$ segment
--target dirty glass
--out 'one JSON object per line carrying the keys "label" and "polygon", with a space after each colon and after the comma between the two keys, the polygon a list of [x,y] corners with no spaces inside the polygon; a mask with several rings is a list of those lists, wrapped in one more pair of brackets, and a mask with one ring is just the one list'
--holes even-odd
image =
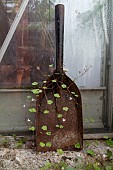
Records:
{"label": "dirty glass", "polygon": [[[29,86],[34,81],[42,82],[44,80],[48,78],[53,71],[54,67],[55,56],[54,27],[54,5],[50,1],[42,0],[44,1],[33,0],[27,1],[16,0],[12,0],[8,1],[5,0],[0,2],[0,6],[1,16],[0,14],[1,21],[1,25],[0,36],[2,36],[0,44],[2,50],[0,52],[1,57],[0,68],[0,87],[5,88]],[[6,45],[3,46],[4,41],[7,36],[8,31],[10,32],[9,37],[6,42]],[[7,42],[11,39],[7,48],[6,48]],[[22,15],[19,21],[21,13]],[[17,24],[18,20],[20,24]],[[5,52],[3,56],[3,51]]]}
{"label": "dirty glass", "polygon": [[96,88],[102,86],[104,86],[105,61],[106,55],[106,45],[108,42],[108,26],[109,22],[107,17],[110,16],[110,11],[108,15],[108,1],[106,0],[74,0],[76,1],[70,0],[72,1],[66,0],[57,0],[54,2],[59,3],[64,3],[65,5],[65,28],[64,57],[65,61],[64,62],[65,66],[68,71],[67,74],[74,80],[75,80],[79,87],[92,88]]}
{"label": "dirty glass", "polygon": [[[53,72],[55,65],[55,40],[54,17],[54,8],[55,4],[62,3],[65,5],[65,25],[64,48],[64,67],[67,72],[66,74],[73,80],[76,82],[79,87],[92,88],[97,88],[105,85],[105,79],[106,45],[108,42],[108,10],[108,0],[89,0],[85,1],[83,0],[79,1],[67,0],[29,0],[29,2],[14,33],[2,59],[0,63],[0,86],[9,88],[12,87],[20,87],[30,85],[34,81],[42,82],[44,80]],[[17,13],[21,8],[22,0],[2,0],[0,3],[0,17],[1,21],[0,40],[0,46],[2,47],[5,38],[11,25],[12,24]]]}

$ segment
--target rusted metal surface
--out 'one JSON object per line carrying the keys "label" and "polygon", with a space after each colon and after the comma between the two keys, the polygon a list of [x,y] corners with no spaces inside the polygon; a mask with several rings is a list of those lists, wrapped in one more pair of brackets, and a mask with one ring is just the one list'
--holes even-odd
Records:
{"label": "rusted metal surface", "polygon": [[83,133],[82,112],[82,105],[80,92],[78,88],[74,83],[63,71],[63,45],[64,23],[64,6],[60,4],[55,7],[56,39],[56,70],[50,78],[43,84],[42,91],[37,99],[37,106],[36,127],[36,143],[37,151],[48,151],[55,150],[59,148],[65,150],[76,150],[75,145],[75,144],[79,143],[80,144],[80,148],[82,148],[83,144]]}

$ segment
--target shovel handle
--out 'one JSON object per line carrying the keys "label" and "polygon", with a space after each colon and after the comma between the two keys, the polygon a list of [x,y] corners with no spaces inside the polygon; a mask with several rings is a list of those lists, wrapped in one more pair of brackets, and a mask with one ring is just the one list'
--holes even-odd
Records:
{"label": "shovel handle", "polygon": [[56,41],[56,71],[62,73],[63,71],[63,50],[64,34],[64,5],[60,4],[59,4],[55,6],[55,25]]}

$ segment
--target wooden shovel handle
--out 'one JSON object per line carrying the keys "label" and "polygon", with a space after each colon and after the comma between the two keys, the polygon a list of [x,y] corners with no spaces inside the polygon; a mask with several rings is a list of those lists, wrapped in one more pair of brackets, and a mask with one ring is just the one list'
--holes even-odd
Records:
{"label": "wooden shovel handle", "polygon": [[64,35],[64,5],[60,4],[59,4],[55,6],[55,25],[56,41],[56,71],[62,73],[63,71],[63,51]]}

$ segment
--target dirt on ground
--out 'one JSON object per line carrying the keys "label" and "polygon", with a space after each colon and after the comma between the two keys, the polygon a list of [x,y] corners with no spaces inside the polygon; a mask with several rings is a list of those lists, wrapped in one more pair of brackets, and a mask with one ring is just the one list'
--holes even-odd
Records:
{"label": "dirt on ground", "polygon": [[78,152],[74,151],[68,151],[58,150],[55,152],[37,152],[35,148],[35,144],[33,140],[32,139],[28,137],[6,136],[0,136],[0,170],[55,170],[103,170],[113,170],[113,141],[112,139],[100,140],[84,140],[84,143],[83,150]]}

